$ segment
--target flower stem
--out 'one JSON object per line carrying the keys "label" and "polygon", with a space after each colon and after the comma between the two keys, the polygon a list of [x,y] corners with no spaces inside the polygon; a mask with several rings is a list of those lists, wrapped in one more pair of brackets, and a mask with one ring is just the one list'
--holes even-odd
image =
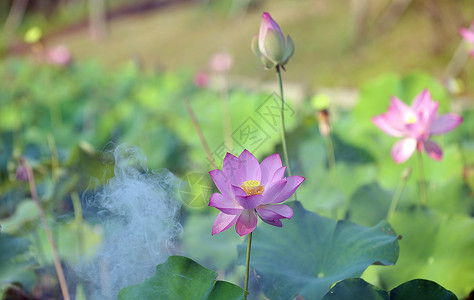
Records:
{"label": "flower stem", "polygon": [[418,157],[419,176],[420,191],[422,203],[423,207],[427,205],[426,184],[425,186],[424,170],[423,165],[422,154],[420,151],[416,151],[418,152],[417,159]]}
{"label": "flower stem", "polygon": [[188,99],[185,99],[185,104],[194,126],[200,140],[200,141],[213,168],[216,169],[218,168],[216,163],[213,157],[209,147],[205,139],[194,112],[191,107],[189,102]]}
{"label": "flower stem", "polygon": [[337,186],[337,185],[336,162],[335,157],[334,147],[331,135],[330,134],[326,136],[325,135],[327,151],[329,168],[332,179],[334,185]]}
{"label": "flower stem", "polygon": [[248,243],[246,259],[246,273],[245,277],[244,294],[246,300],[249,293],[248,290],[249,270],[250,254],[251,249],[252,235],[252,231],[248,236]]}
{"label": "flower stem", "polygon": [[409,168],[405,170],[404,169],[403,174],[400,183],[391,201],[389,209],[387,215],[387,220],[390,219],[395,211],[397,205],[405,186],[407,181],[410,176],[411,172],[411,168]]}
{"label": "flower stem", "polygon": [[45,213],[38,198],[36,188],[33,172],[29,164],[26,159],[22,157],[21,162],[25,167],[28,175],[28,179],[30,190],[31,196],[36,204],[38,208],[40,214],[40,218],[44,228],[53,256],[54,263],[60,286],[63,298],[66,300],[70,300],[70,296],[67,287],[67,285],[63,271],[55,243],[53,237],[51,230],[47,222]]}
{"label": "flower stem", "polygon": [[223,120],[224,138],[224,142],[227,150],[230,152],[233,150],[232,129],[228,95],[228,88],[227,77],[224,75],[222,75],[223,86],[221,90],[221,105]]}
{"label": "flower stem", "polygon": [[283,150],[284,154],[285,163],[286,167],[287,165],[288,175],[291,176],[291,168],[289,163],[287,147],[286,142],[285,132],[284,111],[284,100],[283,87],[281,75],[280,65],[276,65],[276,69],[278,77],[280,90],[281,104],[280,112],[281,122],[281,137]]}

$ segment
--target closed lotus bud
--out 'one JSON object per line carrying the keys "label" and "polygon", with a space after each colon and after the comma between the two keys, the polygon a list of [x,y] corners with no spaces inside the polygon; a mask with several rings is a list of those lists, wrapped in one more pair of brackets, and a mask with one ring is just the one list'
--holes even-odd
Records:
{"label": "closed lotus bud", "polygon": [[28,177],[28,172],[27,168],[25,164],[25,159],[24,157],[20,157],[20,161],[18,167],[16,171],[16,178],[18,181],[22,181],[27,182],[29,178]]}
{"label": "closed lotus bud", "polygon": [[330,135],[331,131],[330,119],[329,112],[327,109],[319,110],[317,114],[318,124],[321,135],[326,137]]}
{"label": "closed lotus bud", "polygon": [[264,12],[262,16],[262,20],[260,28],[259,35],[255,35],[253,38],[251,47],[253,51],[260,59],[267,70],[276,66],[283,66],[288,62],[289,58],[293,55],[295,47],[293,41],[289,35],[288,35],[286,40],[279,26],[272,18],[268,12]]}

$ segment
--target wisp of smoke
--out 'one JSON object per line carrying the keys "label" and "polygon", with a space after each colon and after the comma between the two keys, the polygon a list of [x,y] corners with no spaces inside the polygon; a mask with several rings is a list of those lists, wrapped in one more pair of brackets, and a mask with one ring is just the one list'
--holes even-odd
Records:
{"label": "wisp of smoke", "polygon": [[179,185],[180,180],[167,170],[149,171],[146,166],[146,157],[139,148],[120,145],[114,151],[115,161],[114,176],[87,204],[99,207],[99,218],[104,228],[104,239],[93,260],[82,262],[75,268],[78,275],[87,283],[88,299],[116,299],[120,289],[127,286],[141,282],[154,273],[156,265],[162,263],[174,252],[174,241],[182,231],[181,223],[176,219],[180,204],[174,192]]}

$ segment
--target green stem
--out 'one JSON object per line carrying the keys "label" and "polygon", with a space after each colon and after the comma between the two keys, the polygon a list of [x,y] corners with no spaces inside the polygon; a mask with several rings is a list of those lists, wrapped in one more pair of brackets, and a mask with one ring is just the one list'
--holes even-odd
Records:
{"label": "green stem", "polygon": [[249,270],[250,254],[251,249],[252,235],[252,231],[248,236],[248,243],[246,259],[246,272],[245,279],[244,294],[246,300],[249,293],[248,290]]}
{"label": "green stem", "polygon": [[185,99],[185,104],[192,121],[201,143],[204,149],[213,168],[216,169],[218,168],[205,138],[200,127],[196,117],[192,108],[188,100],[189,99]]}
{"label": "green stem", "polygon": [[284,111],[284,100],[283,87],[281,75],[280,66],[278,65],[277,64],[276,69],[277,73],[279,82],[281,101],[280,118],[281,116],[281,137],[283,150],[284,154],[285,164],[287,167],[289,177],[290,175],[291,177],[291,168],[289,163],[287,147],[286,142],[285,132]]}
{"label": "green stem", "polygon": [[410,176],[411,172],[411,168],[409,168],[405,170],[404,169],[400,184],[399,185],[391,201],[389,209],[387,215],[387,220],[390,219],[395,211],[397,205],[401,196],[407,181]]}
{"label": "green stem", "polygon": [[334,148],[331,135],[325,136],[327,151],[329,168],[330,172],[333,182],[334,185],[337,185],[336,165],[336,164]]}
{"label": "green stem", "polygon": [[417,159],[418,157],[419,176],[420,192],[422,201],[422,205],[425,206],[427,205],[426,184],[425,186],[424,170],[423,165],[422,154],[420,151],[416,151],[418,152]]}
{"label": "green stem", "polygon": [[221,105],[223,120],[224,137],[224,141],[226,148],[227,151],[230,152],[233,150],[232,129],[231,123],[231,119],[229,103],[228,96],[228,88],[227,79],[225,75],[222,75],[223,85],[221,93]]}

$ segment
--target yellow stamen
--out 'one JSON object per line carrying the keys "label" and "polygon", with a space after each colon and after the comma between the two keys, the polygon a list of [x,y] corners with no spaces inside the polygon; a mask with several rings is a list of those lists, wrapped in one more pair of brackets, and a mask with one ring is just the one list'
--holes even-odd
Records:
{"label": "yellow stamen", "polygon": [[247,180],[249,181],[245,181],[241,186],[242,189],[246,192],[248,196],[259,194],[262,194],[264,191],[264,187],[259,181],[255,180]]}
{"label": "yellow stamen", "polygon": [[406,124],[413,124],[417,122],[417,118],[414,114],[409,116],[408,116],[405,121]]}

